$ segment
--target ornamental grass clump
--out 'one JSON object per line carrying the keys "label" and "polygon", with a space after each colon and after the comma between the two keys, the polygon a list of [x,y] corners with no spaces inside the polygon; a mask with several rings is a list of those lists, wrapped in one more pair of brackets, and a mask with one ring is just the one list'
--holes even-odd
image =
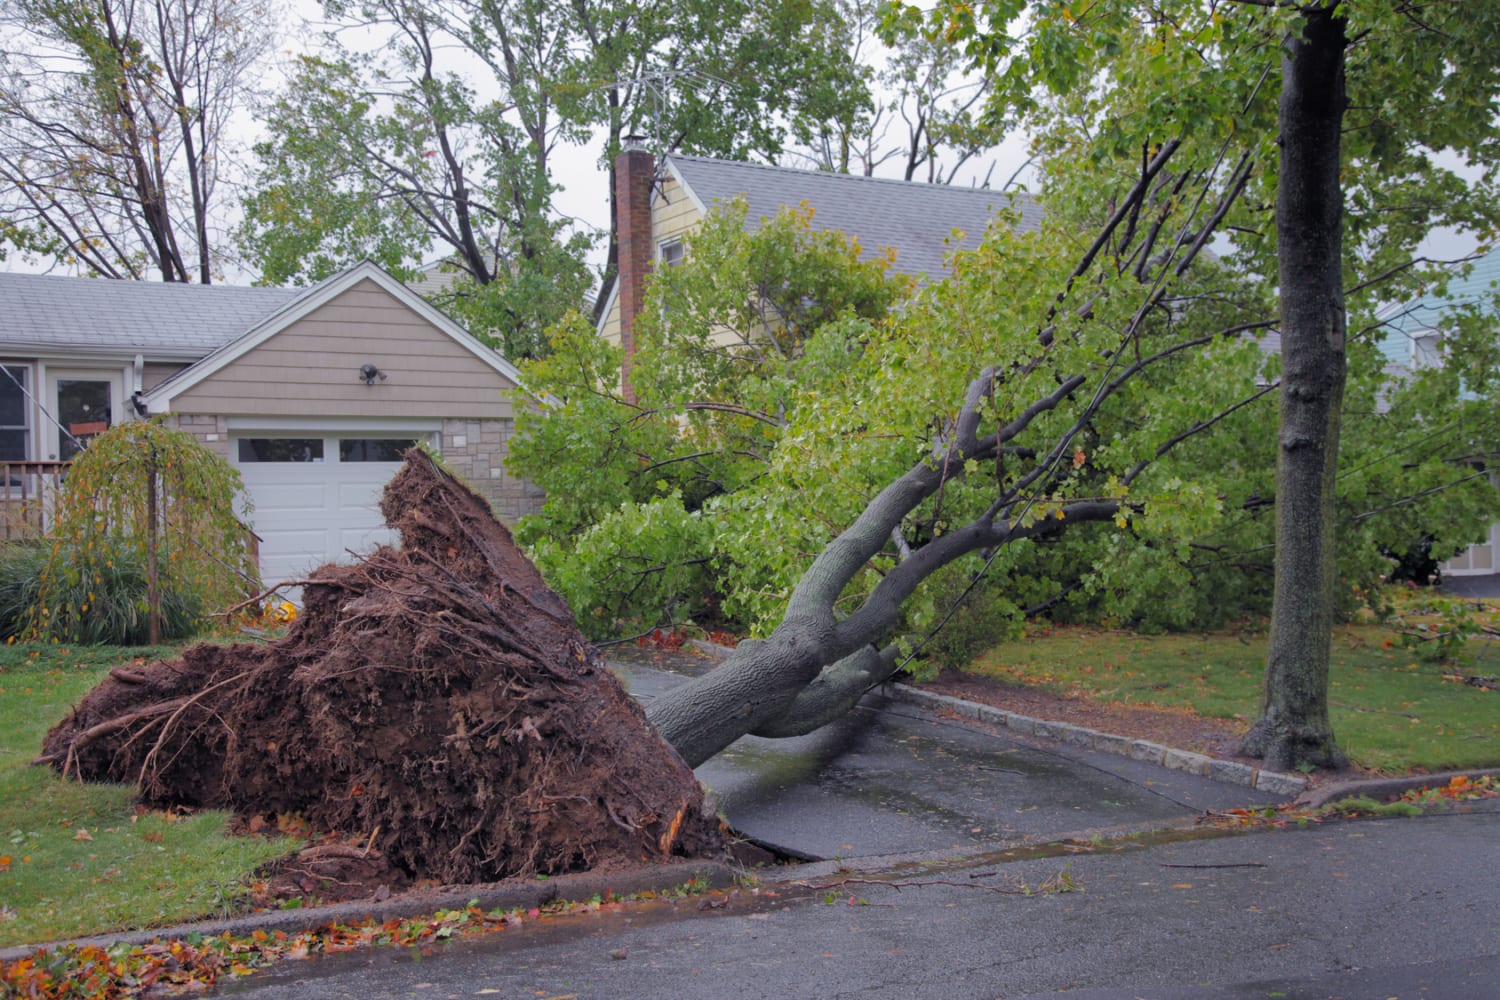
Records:
{"label": "ornamental grass clump", "polygon": [[24,634],[29,638],[74,643],[135,644],[189,636],[204,627],[207,615],[227,608],[258,589],[257,571],[242,513],[247,513],[238,472],[187,434],[167,428],[156,420],[122,423],[93,439],[69,468],[55,508],[52,526],[44,541],[32,601],[26,614]]}

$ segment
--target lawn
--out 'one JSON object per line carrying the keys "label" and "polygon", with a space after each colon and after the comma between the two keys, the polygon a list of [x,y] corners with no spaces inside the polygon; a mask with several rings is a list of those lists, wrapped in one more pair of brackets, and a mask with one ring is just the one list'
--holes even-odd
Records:
{"label": "lawn", "polygon": [[291,850],[291,841],[226,835],[226,815],[206,812],[183,817],[137,811],[129,788],[64,780],[49,768],[31,766],[45,734],[114,664],[171,657],[175,648],[135,649],[14,645],[0,647],[0,947],[119,929],[167,925],[231,910],[246,888],[242,881],[258,864]]}
{"label": "lawn", "polygon": [[[1470,683],[1468,679],[1500,675],[1500,646],[1483,639],[1470,641],[1463,655],[1452,661],[1435,661],[1401,644],[1399,635],[1389,625],[1361,624],[1341,628],[1334,634],[1330,675],[1330,713],[1338,742],[1357,764],[1387,772],[1435,771],[1500,765],[1500,691]],[[1256,717],[1267,639],[1263,626],[1215,633],[1148,636],[1093,628],[1071,627],[1040,630],[1025,638],[995,646],[964,669],[1007,682],[1035,685],[1111,703],[1190,708],[1200,715],[1249,721]]]}

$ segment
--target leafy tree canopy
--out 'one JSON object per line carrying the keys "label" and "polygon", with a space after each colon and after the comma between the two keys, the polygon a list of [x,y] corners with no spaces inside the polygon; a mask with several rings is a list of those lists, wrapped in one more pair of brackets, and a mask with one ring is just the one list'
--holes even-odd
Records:
{"label": "leafy tree canopy", "polygon": [[[951,275],[920,288],[842,236],[814,230],[811,210],[790,210],[747,234],[741,207],[709,219],[678,267],[657,273],[641,321],[641,350],[632,369],[633,405],[618,393],[620,357],[582,322],[555,332],[555,354],[526,372],[553,404],[523,419],[512,462],[549,492],[544,513],[522,522],[518,533],[596,636],[708,614],[763,634],[778,621],[789,594],[814,557],[928,444],[984,358],[1008,373],[993,405],[1001,422],[1076,369],[1105,378],[1163,350],[1167,353],[1111,390],[1109,402],[1066,434],[1077,414],[1037,416],[1031,431],[1070,442],[1038,476],[1039,449],[1017,445],[988,468],[973,470],[911,515],[843,600],[854,608],[890,567],[991,503],[996,489],[1031,476],[1013,516],[1034,521],[1083,498],[1113,498],[1128,505],[1112,527],[1022,541],[993,552],[978,589],[992,629],[1032,608],[1174,629],[1196,626],[1267,605],[1270,581],[1277,360],[1258,339],[1275,325],[1268,284],[1215,260],[1178,277],[1173,266],[1213,207],[1188,195],[1204,180],[1238,191],[1246,174],[1225,168],[1214,179],[1188,172],[1158,176],[1148,207],[1119,228],[1135,231],[1099,247],[1103,275],[1077,286],[1072,268],[1089,248],[1069,211],[1053,211],[1041,233],[1017,235],[1003,219],[976,250],[953,254]],[[1487,402],[1459,391],[1457,367],[1425,369],[1394,385],[1372,337],[1355,349],[1339,507],[1349,540],[1342,553],[1347,583],[1371,584],[1398,553],[1435,531],[1441,555],[1460,549],[1495,511],[1494,494],[1481,475],[1453,460],[1493,444],[1497,432]],[[941,620],[985,559],[975,555],[939,574],[906,605],[908,627],[919,633]],[[1059,190],[1080,191],[1078,178],[1060,177]],[[1251,204],[1229,212],[1234,221],[1258,210]],[[1038,356],[1038,332],[1045,326],[1050,345]]]}

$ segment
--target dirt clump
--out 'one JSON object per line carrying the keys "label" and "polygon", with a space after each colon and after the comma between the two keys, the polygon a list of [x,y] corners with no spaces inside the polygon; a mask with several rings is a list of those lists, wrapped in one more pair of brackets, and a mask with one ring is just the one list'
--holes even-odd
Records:
{"label": "dirt clump", "polygon": [[359,837],[406,876],[458,883],[715,853],[723,849],[723,832],[692,772],[664,742],[576,628],[566,603],[546,585],[484,501],[415,450],[385,492],[381,511],[403,540],[400,548],[381,548],[355,565],[322,567],[303,586],[304,609],[285,637],[266,645],[191,646],[180,659],[113,673],[47,736],[41,758],[69,776],[136,784],[144,805],[222,807],[243,815],[301,814],[313,827]]}

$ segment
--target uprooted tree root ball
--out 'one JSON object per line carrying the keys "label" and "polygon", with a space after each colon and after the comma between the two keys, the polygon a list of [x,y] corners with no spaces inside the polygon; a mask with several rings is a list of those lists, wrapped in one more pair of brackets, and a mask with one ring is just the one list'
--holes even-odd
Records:
{"label": "uprooted tree root ball", "polygon": [[111,673],[46,739],[41,760],[82,779],[134,783],[147,806],[214,806],[247,815],[301,813],[314,827],[374,837],[374,844],[394,866],[415,877],[465,883],[722,851],[724,835],[691,771],[664,742],[576,629],[566,603],[549,589],[483,501],[415,450],[385,492],[381,511],[402,537],[401,549],[382,548],[354,566],[324,566],[304,586],[305,609],[284,638],[266,645],[192,646],[179,660]]}

